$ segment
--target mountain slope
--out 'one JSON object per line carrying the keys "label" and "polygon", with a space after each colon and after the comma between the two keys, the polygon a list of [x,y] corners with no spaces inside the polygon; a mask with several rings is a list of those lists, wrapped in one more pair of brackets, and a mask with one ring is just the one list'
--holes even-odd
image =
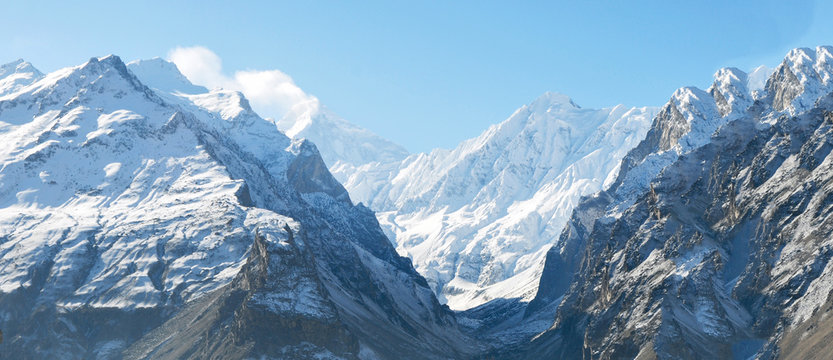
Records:
{"label": "mountain slope", "polygon": [[526,310],[529,317],[539,309],[557,305],[553,326],[531,342],[501,354],[506,357],[530,358],[544,355],[577,358],[803,358],[824,350],[831,332],[827,320],[830,293],[831,185],[833,181],[833,160],[830,156],[833,118],[833,48],[794,49],[774,71],[761,91],[749,90],[743,73],[735,69],[720,70],[710,90],[682,89],[676,93],[655,120],[645,140],[627,155],[617,180],[609,190],[582,201],[553,249],[549,252],[537,296]]}
{"label": "mountain slope", "polygon": [[373,163],[357,167],[344,164],[331,169],[355,198],[378,212],[377,216],[400,252],[412,258],[417,269],[427,278],[439,295],[454,309],[468,309],[496,298],[518,298],[526,302],[534,296],[545,253],[558,234],[580,196],[595,192],[611,181],[620,160],[644,135],[655,110],[650,108],[626,108],[622,106],[598,110],[580,108],[564,95],[548,92],[530,104],[519,109],[507,120],[490,128],[477,138],[467,140],[453,150],[436,150],[428,154],[415,154],[398,163]]}
{"label": "mountain slope", "polygon": [[[397,255],[368,209],[353,205],[346,191],[328,172],[315,146],[304,140],[292,141],[252,111],[242,94],[225,91],[199,92],[171,67],[157,61],[132,63],[130,71],[118,57],[110,56],[51,73],[0,98],[0,286],[0,311],[5,339],[3,352],[26,358],[206,358],[293,357],[394,358],[405,352],[422,359],[455,356],[473,351],[473,345],[458,331],[453,314],[442,307],[408,260]],[[133,74],[172,74],[168,79],[147,87]],[[189,86],[193,94],[174,91],[181,86]],[[186,333],[175,329],[189,319]]]}
{"label": "mountain slope", "polygon": [[398,161],[405,158],[408,154],[407,150],[398,145],[371,132],[346,121],[323,106],[317,98],[312,97],[309,102],[298,104],[276,122],[279,129],[292,138],[306,138],[317,144],[325,162],[331,168],[343,163],[356,166],[373,162],[387,162]]}

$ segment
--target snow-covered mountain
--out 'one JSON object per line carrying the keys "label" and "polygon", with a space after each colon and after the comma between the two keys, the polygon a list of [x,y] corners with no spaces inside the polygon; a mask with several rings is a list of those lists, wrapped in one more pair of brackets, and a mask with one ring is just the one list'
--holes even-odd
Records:
{"label": "snow-covered mountain", "polygon": [[43,77],[43,74],[35,68],[29,63],[21,59],[17,59],[19,60],[0,66],[0,96],[17,91],[23,87],[28,85]]}
{"label": "snow-covered mountain", "polygon": [[152,59],[140,60],[135,60],[126,64],[129,70],[133,73],[145,84],[152,88],[159,90],[164,94],[200,94],[209,93],[208,89],[202,86],[197,86],[193,84],[183,75],[179,71],[175,64],[157,57]]}
{"label": "snow-covered mountain", "polygon": [[525,317],[533,318],[544,309],[557,308],[550,328],[517,348],[498,350],[496,356],[515,358],[559,357],[566,358],[763,358],[827,358],[833,349],[830,322],[833,282],[833,214],[830,209],[833,190],[833,48],[794,49],[771,74],[762,89],[755,89],[753,77],[733,68],[720,70],[709,90],[681,88],[661,110],[645,139],[627,155],[612,187],[580,202],[548,257],[537,295],[525,310]]}
{"label": "snow-covered mountain", "polygon": [[452,309],[469,309],[496,298],[519,298],[525,301],[531,300],[536,291],[545,253],[554,241],[581,196],[594,193],[613,180],[622,157],[643,138],[656,111],[652,108],[628,108],[623,106],[601,109],[582,109],[564,94],[546,93],[528,105],[522,107],[505,121],[491,127],[478,137],[465,141],[453,150],[435,150],[427,154],[415,154],[400,162],[367,164],[358,167],[343,163],[330,169],[346,187],[354,200],[362,202],[377,212],[377,217],[402,254],[412,258],[417,268]]}
{"label": "snow-covered mountain", "polygon": [[331,168],[344,164],[356,166],[373,162],[390,162],[402,160],[409,154],[404,148],[365,129],[348,122],[321,105],[317,98],[312,97],[309,101],[296,105],[277,122],[277,127],[288,136],[295,139],[305,138],[311,140],[317,145],[326,164]]}
{"label": "snow-covered mountain", "polygon": [[4,337],[1,353],[23,358],[394,358],[406,354],[415,358],[466,357],[476,344],[459,331],[454,315],[441,304],[408,259],[398,256],[368,208],[353,204],[344,188],[330,175],[315,146],[307,140],[291,140],[277,130],[275,123],[259,117],[240,93],[218,90],[208,92],[191,84],[171,65],[159,60],[130,63],[129,69],[118,57],[109,56],[44,75],[22,61],[3,67],[0,101],[0,320]]}
{"label": "snow-covered mountain", "polygon": [[[406,157],[409,153],[403,147],[383,138],[368,130],[346,121],[324,106],[316,96],[307,93],[294,84],[289,76],[277,70],[271,71],[245,71],[241,76],[246,79],[245,84],[238,79],[229,78],[212,84],[198,83],[208,81],[203,73],[190,74],[194,83],[211,87],[221,86],[240,91],[245,95],[248,93],[255,111],[264,111],[263,115],[276,122],[279,129],[292,139],[307,139],[315,143],[326,164],[331,167],[340,162],[356,166],[377,161],[386,162],[397,161]],[[142,61],[141,67],[135,66],[136,75],[148,83],[154,83],[154,87],[169,92],[175,91],[190,94],[206,92],[202,86],[195,86],[177,70],[174,75],[168,68],[177,66],[160,58]],[[200,53],[207,53],[219,60],[209,49],[199,48]],[[280,83],[268,82],[275,77],[280,78]],[[280,109],[274,108],[273,103],[281,103]],[[217,72],[213,77],[226,77]],[[268,79],[263,81],[257,81],[258,78]],[[279,91],[288,89],[292,91]]]}
{"label": "snow-covered mountain", "polygon": [[[0,328],[3,332],[0,354],[26,359],[55,358],[519,358],[825,358],[832,350],[833,280],[833,48],[793,49],[776,69],[759,68],[748,74],[733,68],[718,70],[711,88],[680,88],[661,109],[637,108],[582,109],[565,96],[549,93],[518,110],[508,119],[456,148],[382,161],[333,164],[334,178],[312,141],[285,137],[275,121],[259,117],[241,92],[207,89],[191,84],[172,64],[156,59],[125,64],[113,55],[44,75],[22,60],[0,67]],[[437,300],[435,290],[454,308],[477,307],[455,314]],[[388,237],[414,262],[398,254]]]}

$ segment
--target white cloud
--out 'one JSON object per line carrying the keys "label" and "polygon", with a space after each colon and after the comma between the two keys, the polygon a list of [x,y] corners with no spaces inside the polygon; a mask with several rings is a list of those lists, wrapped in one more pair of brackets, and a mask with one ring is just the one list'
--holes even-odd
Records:
{"label": "white cloud", "polygon": [[249,100],[254,110],[265,117],[280,119],[294,107],[301,104],[317,104],[317,99],[313,96],[307,94],[296,85],[290,76],[278,70],[255,70],[237,71],[231,76],[224,74],[222,67],[222,61],[219,56],[207,48],[200,46],[178,47],[169,52],[168,57],[192,83],[210,88],[221,88],[242,92]]}
{"label": "white cloud", "polygon": [[232,80],[222,74],[222,61],[217,55],[205,47],[196,46],[194,47],[178,47],[170,51],[168,55],[168,60],[176,64],[180,71],[193,83],[211,88],[221,87],[226,88]]}

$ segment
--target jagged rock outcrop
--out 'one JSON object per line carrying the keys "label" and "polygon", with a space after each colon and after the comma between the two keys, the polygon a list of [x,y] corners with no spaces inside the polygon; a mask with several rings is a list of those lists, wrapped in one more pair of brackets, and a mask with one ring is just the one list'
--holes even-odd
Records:
{"label": "jagged rock outcrop", "polygon": [[804,358],[827,348],[823,340],[832,334],[825,322],[831,290],[830,267],[833,218],[828,210],[833,186],[833,157],[829,157],[833,135],[833,103],[830,47],[792,50],[770,78],[763,90],[727,94],[720,74],[733,73],[741,86],[744,76],[731,69],[718,72],[716,82],[708,92],[681,89],[657,117],[646,139],[626,157],[618,178],[610,189],[583,200],[548,256],[537,297],[528,308],[527,316],[533,316],[538,307],[558,306],[552,327],[529,342],[496,353],[506,357],[623,358]]}

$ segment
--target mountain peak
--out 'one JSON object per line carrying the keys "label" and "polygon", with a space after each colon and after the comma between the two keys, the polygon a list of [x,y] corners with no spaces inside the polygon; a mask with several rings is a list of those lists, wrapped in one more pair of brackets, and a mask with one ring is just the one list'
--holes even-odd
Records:
{"label": "mountain peak", "polygon": [[751,94],[749,88],[749,79],[747,73],[736,68],[728,67],[717,71],[714,76],[714,82],[708,91],[714,99],[716,105],[721,116],[726,116],[736,110],[743,110],[751,104]]}
{"label": "mountain peak", "polygon": [[671,98],[671,102],[679,108],[687,108],[699,104],[703,101],[712,97],[707,92],[697,87],[691,86],[681,87],[674,92]]}
{"label": "mountain peak", "polygon": [[733,67],[725,67],[720,69],[713,75],[715,83],[732,84],[738,83],[745,84],[747,81],[747,73],[737,68]]}
{"label": "mountain peak", "polygon": [[134,78],[129,72],[124,62],[116,55],[111,54],[101,57],[93,57],[79,67],[77,69],[83,72],[90,72],[97,73],[112,69],[117,71],[121,75],[127,79]]}
{"label": "mountain peak", "polygon": [[548,91],[543,94],[530,103],[531,108],[547,107],[545,108],[560,107],[570,107],[580,109],[581,107],[577,104],[567,95],[556,92]]}
{"label": "mountain peak", "polygon": [[100,58],[93,57],[85,64],[83,66],[101,63],[112,66],[118,67],[125,66],[124,62],[123,62],[119,56],[113,54],[109,54]]}
{"label": "mountain peak", "polygon": [[5,72],[18,68],[18,66],[22,65],[22,64],[26,63],[22,58],[18,58],[17,60],[7,63],[0,65],[0,75],[4,73]]}
{"label": "mountain peak", "polygon": [[816,50],[817,62],[829,63],[830,61],[833,57],[833,46],[819,46]]}
{"label": "mountain peak", "polygon": [[0,79],[5,77],[14,73],[32,73],[38,76],[44,75],[38,70],[30,63],[21,58],[18,59],[0,66]]}
{"label": "mountain peak", "polygon": [[0,65],[0,96],[16,91],[26,86],[31,84],[44,76],[43,74],[30,63],[22,59],[18,59],[6,64]]}
{"label": "mountain peak", "polygon": [[833,89],[833,61],[832,48],[828,46],[819,46],[814,50],[807,48],[796,48],[788,52],[784,59],[767,81],[766,88],[775,109],[779,111],[786,110],[793,114],[811,108],[819,98]]}
{"label": "mountain peak", "polygon": [[547,92],[517,110],[505,120],[488,128],[477,137],[465,140],[452,150],[437,149],[429,153],[415,154],[400,162],[388,164],[371,164],[355,171],[346,167],[337,170],[354,201],[364,203],[377,212],[378,219],[401,252],[409,255],[440,297],[453,309],[470,309],[496,298],[529,299],[535,292],[542,257],[569,216],[572,206],[580,197],[601,189],[606,181],[612,177],[625,153],[644,136],[656,111],[652,108],[626,109],[622,106],[602,109],[581,109],[569,96],[554,92]]}
{"label": "mountain peak", "polygon": [[135,60],[128,63],[127,68],[131,71],[150,87],[171,93],[179,92],[189,94],[200,94],[208,92],[207,88],[192,84],[179,70],[177,66],[173,63],[158,57],[141,60]]}
{"label": "mountain peak", "polygon": [[316,97],[310,96],[307,101],[297,104],[282,118],[276,122],[278,128],[292,138],[306,138],[312,140],[318,148],[327,166],[334,166],[338,162],[342,162],[357,166],[374,162],[389,162],[398,161],[406,157],[409,153],[404,148],[366,129],[362,128],[343,119],[322,105]]}
{"label": "mountain peak", "polygon": [[833,47],[827,46],[818,46],[815,50],[808,48],[796,48],[789,51],[782,62],[780,66],[786,66],[793,72],[802,84],[807,85],[809,81],[813,82],[818,81],[825,85],[830,83],[831,73],[833,70]]}
{"label": "mountain peak", "polygon": [[5,68],[9,66],[17,66],[17,65],[25,62],[23,58],[19,58],[11,62],[1,65],[0,64],[0,68]]}
{"label": "mountain peak", "polygon": [[811,49],[807,48],[795,48],[790,50],[786,56],[785,61],[796,64],[801,64],[809,61],[811,62],[815,61],[816,52]]}

